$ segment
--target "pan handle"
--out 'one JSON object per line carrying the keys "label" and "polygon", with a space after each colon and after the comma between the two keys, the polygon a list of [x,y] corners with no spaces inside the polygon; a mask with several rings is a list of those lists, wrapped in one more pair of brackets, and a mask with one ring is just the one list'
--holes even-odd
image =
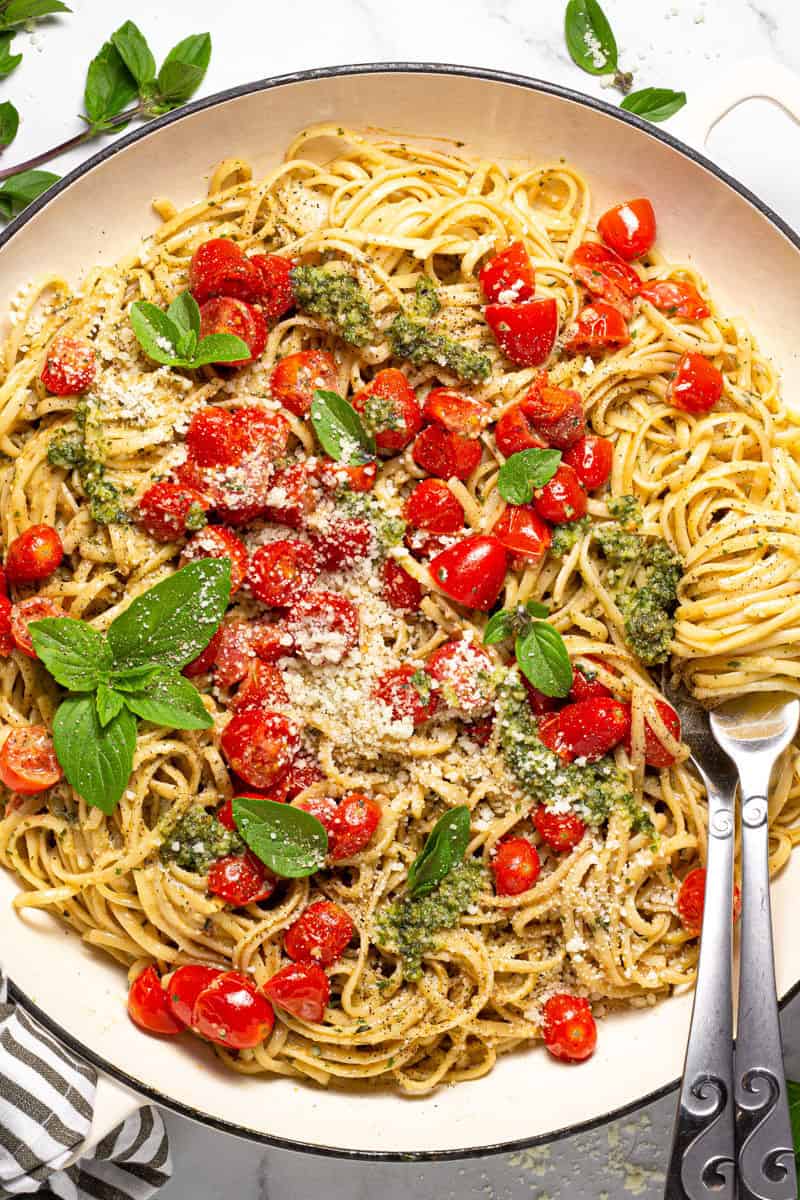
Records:
{"label": "pan handle", "polygon": [[89,1132],[84,1140],[60,1169],[65,1169],[97,1146],[105,1136],[122,1123],[145,1103],[142,1098],[107,1075],[98,1072],[92,1121]]}
{"label": "pan handle", "polygon": [[693,93],[688,104],[670,125],[670,131],[696,149],[702,150],[711,131],[721,118],[742,102],[754,98],[768,99],[779,105],[800,123],[800,76],[774,59],[763,57],[755,57],[737,62],[724,74],[714,79],[704,90]]}

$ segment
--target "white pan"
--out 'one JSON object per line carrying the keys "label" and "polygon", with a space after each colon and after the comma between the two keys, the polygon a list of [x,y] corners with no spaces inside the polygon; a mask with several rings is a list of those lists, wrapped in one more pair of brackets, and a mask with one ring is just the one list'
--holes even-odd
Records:
{"label": "white pan", "polygon": [[[782,369],[786,397],[800,396],[796,304],[800,293],[800,239],[744,188],[674,137],[607,105],[538,81],[461,67],[392,64],[316,71],[251,84],[189,106],[129,135],[87,162],[31,207],[0,237],[0,309],[24,280],[54,270],[75,281],[96,261],[113,262],[155,225],[149,202],[158,194],[183,205],[202,196],[213,164],[234,155],[253,161],[257,174],[275,163],[296,131],[321,120],[462,139],[484,156],[542,159],[566,157],[587,173],[598,210],[615,200],[645,193],[658,213],[660,246],[671,258],[696,261],[725,308],[744,316]],[[489,1076],[414,1100],[381,1091],[343,1092],[270,1077],[247,1077],[225,1071],[196,1039],[160,1040],[139,1033],[126,1017],[124,973],[43,912],[15,914],[10,907],[17,884],[0,870],[0,956],[17,996],[44,1025],[101,1069],[103,1080],[95,1139],[138,1102],[128,1088],[211,1126],[271,1144],[317,1152],[373,1158],[452,1158],[526,1146],[599,1122],[667,1091],[680,1076],[692,996],[602,1020],[596,1056],[578,1067],[566,1067],[535,1048],[504,1057]],[[692,105],[703,137],[717,116],[746,96],[768,95],[800,116],[800,85],[774,63],[737,68],[737,81],[706,106]],[[785,1001],[800,985],[800,943],[794,922],[800,888],[800,855],[795,855],[774,888],[778,988]]]}

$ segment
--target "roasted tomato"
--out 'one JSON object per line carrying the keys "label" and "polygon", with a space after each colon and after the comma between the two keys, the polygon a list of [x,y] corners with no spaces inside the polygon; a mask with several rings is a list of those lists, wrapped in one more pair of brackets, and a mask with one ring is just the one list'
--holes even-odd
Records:
{"label": "roasted tomato", "polygon": [[464,522],[464,511],[460,502],[441,479],[426,479],[416,484],[406,502],[404,513],[405,519],[411,526],[437,533],[452,533],[462,529]]}
{"label": "roasted tomato", "polygon": [[268,1037],[274,1025],[274,1013],[270,1004],[256,989],[254,981],[245,975],[233,970],[222,973],[199,992],[193,1008],[191,1026],[197,1033],[215,1043],[233,1050],[251,1048],[258,1045]]}
{"label": "roasted tomato", "polygon": [[641,256],[651,249],[656,237],[656,218],[651,202],[645,198],[639,198],[616,205],[603,214],[598,221],[598,231],[604,242],[625,260],[631,260]]}
{"label": "roasted tomato", "polygon": [[640,292],[642,298],[671,317],[676,316],[692,320],[700,320],[710,316],[710,309],[693,284],[686,281],[670,280],[654,280],[642,285]]}
{"label": "roasted tomato", "polygon": [[284,780],[288,798],[293,799],[297,796],[316,783],[320,782],[325,778],[325,774],[316,761],[306,758],[298,757],[292,763]]}
{"label": "roasted tomato", "polygon": [[151,1033],[173,1035],[182,1032],[184,1025],[172,1012],[168,1002],[168,998],[155,968],[151,965],[139,974],[131,985],[128,996],[128,1011],[131,1018],[139,1027]]}
{"label": "roasted tomato", "polygon": [[338,372],[336,362],[328,352],[321,350],[306,350],[287,355],[278,362],[273,369],[270,382],[271,395],[291,412],[301,417],[308,413],[315,390],[338,390]]}
{"label": "roasted tomato", "polygon": [[299,747],[300,741],[299,733],[294,723],[282,715],[274,712],[245,709],[235,714],[225,728],[220,739],[221,748],[230,766],[246,783],[256,788],[268,788],[285,774]]}
{"label": "roasted tomato", "polygon": [[550,748],[566,761],[582,758],[589,762],[595,762],[629,735],[631,719],[630,705],[612,698],[597,698],[569,704],[558,712],[554,734],[540,726],[540,736]]}
{"label": "roasted tomato", "polygon": [[573,812],[557,813],[540,806],[534,811],[534,824],[543,842],[553,850],[559,853],[570,851],[582,840],[586,831],[586,824]]}
{"label": "roasted tomato", "polygon": [[472,535],[442,551],[433,558],[430,564],[430,573],[443,593],[458,603],[474,609],[488,611],[495,603],[504,585],[507,566],[507,551],[498,538],[490,535]]}
{"label": "roasted tomato", "polygon": [[458,710],[461,716],[468,719],[483,715],[491,706],[494,694],[492,675],[494,665],[489,654],[482,646],[463,637],[445,643],[436,649],[427,658],[425,671],[434,680],[437,690],[448,707]]}
{"label": "roasted tomato", "polygon": [[498,895],[518,895],[532,888],[539,877],[541,866],[538,852],[529,840],[523,837],[511,837],[503,840],[497,846],[494,854],[489,863],[495,879],[495,890]]}
{"label": "roasted tomato", "polygon": [[196,490],[183,484],[161,481],[150,487],[139,500],[139,521],[143,528],[156,540],[166,542],[174,541],[189,532],[202,528],[206,523],[206,513],[210,507],[208,498]]}
{"label": "roasted tomato", "polygon": [[192,417],[186,435],[186,447],[189,458],[199,467],[225,467],[237,464],[245,453],[245,432],[229,410],[210,405],[197,411]]}
{"label": "roasted tomato", "polygon": [[207,526],[191,537],[181,553],[180,566],[202,558],[229,558],[231,567],[231,597],[237,592],[246,578],[248,566],[248,552],[242,541],[230,530],[222,526]]}
{"label": "roasted tomato", "polygon": [[247,344],[250,352],[248,356],[225,364],[236,367],[246,365],[260,356],[265,349],[267,337],[267,328],[265,319],[260,309],[243,301],[226,296],[220,296],[203,303],[200,308],[201,325],[199,334],[202,338],[218,334],[227,334],[237,336]]}
{"label": "roasted tomato", "polygon": [[242,621],[229,621],[222,624],[212,640],[216,641],[216,650],[213,661],[215,672],[215,681],[219,686],[228,687],[240,681],[246,676],[255,654],[253,643],[253,631],[254,627],[251,623]]}
{"label": "roasted tomato", "polygon": [[416,395],[405,374],[397,368],[387,368],[379,371],[370,383],[352,399],[353,408],[362,416],[364,425],[375,437],[375,443],[379,452],[385,454],[396,454],[407,446],[421,429],[422,417]]}
{"label": "roasted tomato", "polygon": [[517,367],[539,366],[545,362],[553,350],[558,328],[558,311],[555,299],[547,298],[516,304],[491,304],[486,306],[484,315],[501,349]]}
{"label": "roasted tomato", "polygon": [[620,348],[630,344],[630,336],[625,318],[619,309],[602,300],[597,300],[582,309],[576,320],[574,328],[565,343],[565,349],[572,352],[582,351],[590,354],[612,348]]}
{"label": "roasted tomato", "polygon": [[545,448],[547,444],[534,428],[523,404],[519,403],[508,409],[499,419],[494,428],[496,446],[505,457],[509,457],[516,453],[529,449]]}
{"label": "roasted tomato", "polygon": [[382,568],[382,596],[386,603],[399,611],[413,612],[419,609],[423,593],[420,583],[395,560],[391,558],[386,558]]}
{"label": "roasted tomato", "polygon": [[575,277],[592,293],[618,308],[628,320],[633,314],[632,298],[640,293],[641,279],[637,272],[612,250],[599,243],[587,242],[580,245],[574,253],[571,260]]}
{"label": "roasted tomato", "polygon": [[172,1015],[184,1026],[190,1025],[195,1002],[200,992],[213,981],[224,973],[222,969],[200,964],[191,964],[176,968],[164,989]]}
{"label": "roasted tomato", "polygon": [[265,515],[272,522],[298,529],[303,527],[310,512],[315,509],[322,493],[320,482],[315,471],[309,466],[307,461],[294,463],[275,473],[272,479],[272,485],[267,494],[267,504]]}
{"label": "roasted tomato", "polygon": [[294,298],[291,280],[292,260],[275,254],[254,254],[249,257],[249,261],[257,270],[260,276],[261,288],[258,299],[265,317],[270,320],[276,320],[294,307]]}
{"label": "roasted tomato", "polygon": [[548,483],[534,493],[534,506],[540,517],[554,524],[566,523],[580,519],[587,512],[587,500],[586,493],[573,469],[562,462]]}
{"label": "roasted tomato", "polygon": [[13,540],[8,547],[5,569],[8,580],[13,584],[23,584],[43,580],[53,573],[61,563],[64,552],[60,536],[53,526],[46,524],[39,524],[31,526]]}
{"label": "roasted tomato", "polygon": [[546,554],[551,542],[550,526],[541,517],[532,505],[508,505],[492,529],[492,533],[517,560],[530,561],[539,561]]}
{"label": "roasted tomato", "polygon": [[269,873],[262,862],[253,854],[249,852],[242,855],[230,855],[215,861],[211,866],[208,873],[208,892],[221,897],[232,906],[238,907],[266,899],[271,895],[274,889],[274,878]]}
{"label": "roasted tomato", "polygon": [[401,721],[407,717],[411,718],[415,726],[423,724],[433,716],[438,708],[439,700],[437,693],[433,690],[431,679],[426,672],[411,665],[405,665],[386,672],[376,682],[373,693],[374,697],[389,707],[394,721]]}
{"label": "roasted tomato", "polygon": [[344,486],[354,492],[365,493],[370,491],[374,488],[377,476],[377,463],[373,461],[361,464],[346,464],[329,460],[322,460],[319,477],[323,487],[334,490]]}
{"label": "roasted tomato", "polygon": [[7,596],[4,594],[0,596],[0,657],[7,657],[13,652],[14,646],[14,640],[12,634],[12,625],[11,621],[12,611],[12,604]]}
{"label": "roasted tomato", "polygon": [[55,339],[49,348],[41,376],[42,381],[49,392],[61,396],[69,396],[84,393],[91,387],[96,375],[96,360],[95,351],[89,343],[82,339],[63,336]]}
{"label": "roasted tomato", "polygon": [[334,516],[326,524],[324,528],[312,529],[310,537],[323,570],[336,570],[342,568],[351,568],[360,560],[369,557],[375,546],[375,538],[372,526],[368,521],[357,518],[349,518]]}
{"label": "roasted tomato", "polygon": [[282,607],[292,605],[310,590],[319,573],[320,567],[319,557],[315,548],[306,542],[295,539],[281,539],[261,545],[254,553],[250,561],[248,580],[252,593],[264,604],[271,607]]}
{"label": "roasted tomato", "polygon": [[448,432],[438,425],[428,425],[417,437],[413,445],[412,456],[418,466],[432,475],[445,479],[455,477],[463,481],[467,479],[480,463],[482,452],[481,444],[479,440]]}
{"label": "roasted tomato", "polygon": [[309,797],[299,802],[297,806],[315,817],[325,828],[329,836],[338,806],[335,800],[328,795]]}
{"label": "roasted tomato", "polygon": [[611,691],[596,679],[586,675],[580,666],[576,666],[573,675],[573,680],[568,699],[572,702],[612,697]]}
{"label": "roasted tomato", "polygon": [[610,439],[596,435],[588,434],[572,445],[563,455],[562,462],[573,469],[583,487],[589,490],[594,490],[604,485],[609,479],[613,463],[613,444]]}
{"label": "roasted tomato", "polygon": [[381,805],[374,799],[363,794],[353,792],[342,798],[331,821],[329,831],[329,851],[331,858],[335,861],[349,858],[363,850],[372,839],[379,825],[382,813]]}
{"label": "roasted tomato", "polygon": [[563,701],[558,698],[549,696],[539,690],[523,675],[521,681],[525,689],[531,711],[537,716],[542,716],[553,712],[563,706]]}
{"label": "roasted tomato", "polygon": [[565,450],[583,437],[586,431],[586,424],[581,395],[575,390],[551,387],[547,383],[547,375],[543,374],[535,383],[522,403],[523,411],[537,433],[549,446]]}
{"label": "roasted tomato", "polygon": [[56,756],[52,735],[43,724],[14,727],[0,748],[0,780],[9,790],[23,794],[35,794],[45,790],[57,783],[62,778],[63,772]]}
{"label": "roasted tomato", "polygon": [[33,596],[12,605],[10,613],[10,631],[15,647],[30,658],[38,658],[28,629],[29,623],[51,618],[63,618],[69,616],[60,605],[47,597]]}
{"label": "roasted tomato", "polygon": [[199,655],[182,669],[182,674],[190,678],[209,672],[214,668],[222,634],[222,626],[215,633],[205,648]]}
{"label": "roasted tomato", "polygon": [[228,238],[213,238],[201,244],[193,254],[189,271],[189,287],[197,303],[201,305],[213,297],[223,296],[236,298],[243,301],[256,302],[262,299],[264,288],[261,274],[255,261],[247,258],[239,246]]}
{"label": "roasted tomato", "polygon": [[[645,722],[645,762],[650,766],[659,769],[667,768],[676,761],[675,757],[657,737],[649,723]],[[681,738],[681,724],[679,716],[673,707],[664,700],[656,699],[656,707],[667,729],[678,742]],[[630,730],[624,742],[627,752],[631,750]]]}
{"label": "roasted tomato", "polygon": [[287,633],[293,638],[295,652],[313,665],[340,661],[352,649],[358,644],[359,632],[359,619],[357,607],[345,596],[338,593],[319,590],[311,592],[295,605],[288,614],[286,624]]}
{"label": "roasted tomato", "polygon": [[323,969],[316,963],[292,963],[281,969],[262,986],[263,993],[272,1004],[300,1020],[310,1023],[319,1023],[323,1021],[330,994],[329,981]]}
{"label": "roasted tomato", "polygon": [[187,432],[188,459],[174,472],[181,483],[195,488],[208,496],[221,518],[229,524],[242,525],[267,512],[267,499],[272,495],[278,477],[275,472],[276,461],[284,452],[288,443],[289,425],[284,417],[253,405],[231,412],[212,406],[195,413]]}
{"label": "roasted tomato", "polygon": [[597,1039],[597,1030],[588,999],[563,993],[551,996],[545,1003],[543,1010],[543,1035],[546,1047],[555,1058],[570,1061],[582,1061],[589,1058],[595,1050]]}
{"label": "roasted tomato", "polygon": [[341,907],[329,901],[318,901],[308,906],[286,932],[284,938],[284,947],[288,957],[297,962],[317,963],[322,966],[330,966],[340,958],[356,931],[353,921]]}
{"label": "roasted tomato", "polygon": [[678,408],[693,414],[701,414],[711,410],[721,398],[725,381],[720,371],[704,356],[695,352],[686,352],[681,357],[667,391],[667,399]]}
{"label": "roasted tomato", "polygon": [[[677,899],[677,909],[679,918],[685,930],[695,936],[699,935],[703,923],[706,876],[706,868],[698,867],[690,871],[681,883]],[[739,886],[734,884],[733,901],[733,921],[738,920],[741,910],[741,896]]]}
{"label": "roasted tomato", "polygon": [[439,425],[447,431],[469,437],[476,437],[486,428],[490,419],[491,407],[485,402],[453,389],[441,387],[433,389],[428,395],[423,406],[422,415],[425,420]]}
{"label": "roasted tomato", "polygon": [[515,241],[488,261],[482,268],[479,274],[479,281],[487,302],[506,304],[529,300],[534,294],[535,284],[534,269],[524,245],[521,241]]}

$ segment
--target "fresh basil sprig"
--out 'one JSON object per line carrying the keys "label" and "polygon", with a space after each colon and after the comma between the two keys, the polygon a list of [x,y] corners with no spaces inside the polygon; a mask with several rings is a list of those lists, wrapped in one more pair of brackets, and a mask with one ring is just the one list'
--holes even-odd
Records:
{"label": "fresh basil sprig", "polygon": [[565,12],[565,37],[568,50],[575,64],[591,75],[611,74],[617,70],[618,60],[618,50],[615,36],[598,0],[569,0]]}
{"label": "fresh basil sprig", "polygon": [[60,0],[4,0],[0,5],[0,30],[10,30],[47,16],[59,13],[72,11]]}
{"label": "fresh basil sprig", "polygon": [[376,449],[374,436],[367,431],[359,415],[350,403],[335,392],[317,389],[314,394],[310,410],[310,417],[319,441],[326,453],[335,460],[350,465],[364,464],[374,458]]}
{"label": "fresh basil sprig", "polygon": [[539,619],[546,618],[549,613],[547,606],[537,601],[529,601],[524,604],[513,609],[500,609],[489,618],[484,630],[483,641],[485,645],[496,644],[518,633],[527,631],[531,617]]}
{"label": "fresh basil sprig", "polygon": [[11,47],[14,35],[15,34],[11,31],[0,34],[0,77],[7,77],[18,66],[22,59],[22,54],[12,54]]}
{"label": "fresh basil sprig", "polygon": [[192,370],[211,363],[231,363],[251,358],[250,347],[240,338],[231,334],[214,334],[200,338],[200,313],[198,305],[188,290],[177,296],[166,311],[147,301],[135,301],[130,310],[131,324],[138,341],[147,356],[160,364]]}
{"label": "fresh basil sprig", "polygon": [[68,618],[50,618],[29,624],[29,632],[39,660],[61,686],[71,693],[58,705],[53,724],[54,749],[68,782],[89,804],[112,814],[130,778],[136,744],[137,717],[176,729],[203,729],[214,724],[195,687],[178,672],[204,649],[221,622],[230,594],[230,560],[209,558],[193,561],[138,597],[111,623],[105,636],[84,622]]}
{"label": "fresh basil sprig", "polygon": [[18,109],[9,101],[0,102],[0,146],[7,146],[13,141],[17,134],[20,119]]}
{"label": "fresh basil sprig", "polygon": [[562,458],[560,450],[534,448],[521,451],[511,455],[501,467],[498,474],[497,487],[502,498],[512,505],[530,504],[534,490],[542,487],[555,475]]}
{"label": "fresh basil sprig", "polygon": [[493,614],[485,627],[483,638],[484,644],[495,644],[513,636],[515,640],[515,658],[524,675],[540,691],[550,697],[566,697],[572,685],[573,672],[566,646],[559,632],[544,619],[548,614],[548,607],[536,601],[530,601],[513,609],[503,609]]}
{"label": "fresh basil sprig", "polygon": [[678,92],[670,89],[649,87],[630,93],[622,100],[620,107],[654,123],[665,121],[681,109],[686,103],[686,93],[682,91]]}
{"label": "fresh basil sprig", "polygon": [[58,180],[59,176],[51,172],[36,170],[28,170],[7,178],[0,186],[0,214],[4,219],[9,219],[17,215],[34,200]]}
{"label": "fresh basil sprig", "polygon": [[470,838],[470,809],[465,805],[459,805],[449,810],[437,821],[420,853],[409,868],[407,883],[408,894],[412,897],[424,895],[429,892],[462,860]]}
{"label": "fresh basil sprig", "polygon": [[324,866],[328,848],[328,837],[325,828],[317,818],[303,809],[265,799],[240,798],[233,798],[232,811],[235,824],[248,846],[271,871],[284,878],[301,878],[309,876]]}

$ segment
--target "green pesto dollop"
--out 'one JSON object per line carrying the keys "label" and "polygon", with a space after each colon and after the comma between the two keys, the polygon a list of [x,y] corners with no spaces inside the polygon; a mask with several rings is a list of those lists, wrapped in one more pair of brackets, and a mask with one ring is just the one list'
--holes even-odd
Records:
{"label": "green pesto dollop", "polygon": [[357,281],[350,275],[310,266],[297,266],[291,272],[291,280],[294,296],[298,306],[307,312],[331,322],[337,332],[345,341],[357,346],[364,346],[374,339],[376,335],[368,297]]}
{"label": "green pesto dollop", "polygon": [[435,947],[439,932],[458,926],[462,914],[474,903],[482,889],[488,884],[486,870],[479,862],[469,861],[460,864],[451,871],[427,894],[413,898],[407,896],[379,909],[376,914],[373,936],[376,944],[399,955],[402,961],[405,978],[412,981],[421,978],[423,956]]}
{"label": "green pesto dollop", "polygon": [[115,485],[105,478],[105,467],[101,460],[90,453],[87,447],[85,408],[75,415],[79,426],[74,430],[61,429],[55,433],[48,446],[48,461],[53,465],[68,470],[78,469],[83,489],[90,502],[91,517],[99,524],[127,523],[128,516],[122,504],[119,491]]}
{"label": "green pesto dollop", "polygon": [[634,495],[623,495],[609,499],[608,506],[610,515],[623,526],[629,530],[641,526],[643,516],[639,502]]}
{"label": "green pesto dollop", "polygon": [[335,498],[336,505],[345,515],[363,518],[371,525],[383,553],[402,543],[406,529],[406,522],[401,518],[387,512],[375,497],[367,493],[355,492],[345,486],[337,490]]}
{"label": "green pesto dollop", "polygon": [[562,558],[572,550],[580,538],[584,536],[589,527],[590,523],[588,516],[584,516],[574,521],[555,525],[552,530],[550,549],[553,554]]}
{"label": "green pesto dollop", "polygon": [[413,316],[421,320],[431,319],[442,309],[435,283],[430,277],[424,275],[418,278],[415,288],[415,297],[411,311]]}
{"label": "green pesto dollop", "polygon": [[470,382],[479,382],[486,379],[490,373],[491,363],[488,356],[465,346],[451,338],[431,330],[427,324],[401,313],[393,321],[389,328],[388,333],[393,352],[398,357],[409,361],[416,365],[431,363],[450,370],[461,379]]}
{"label": "green pesto dollop", "polygon": [[189,810],[166,835],[160,849],[160,856],[163,862],[174,862],[184,869],[205,875],[214,861],[230,854],[243,854],[247,847],[239,834],[226,828],[214,815],[199,807]]}

